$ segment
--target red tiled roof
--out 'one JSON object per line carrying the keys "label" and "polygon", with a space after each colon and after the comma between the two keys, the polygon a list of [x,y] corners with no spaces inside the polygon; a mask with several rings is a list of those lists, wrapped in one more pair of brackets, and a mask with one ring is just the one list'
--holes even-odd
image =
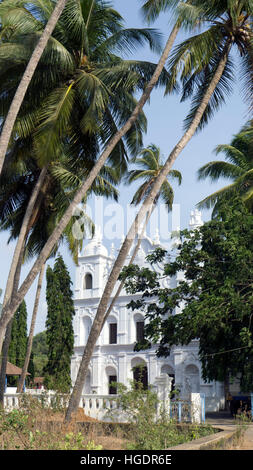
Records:
{"label": "red tiled roof", "polygon": [[[6,375],[21,375],[22,371],[22,369],[16,366],[9,362],[7,362],[6,373]],[[28,372],[26,375],[30,375]]]}

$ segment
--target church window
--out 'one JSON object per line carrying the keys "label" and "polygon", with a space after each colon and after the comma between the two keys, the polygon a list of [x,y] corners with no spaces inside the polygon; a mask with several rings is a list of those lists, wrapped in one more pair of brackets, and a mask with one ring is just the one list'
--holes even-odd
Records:
{"label": "church window", "polygon": [[137,321],[136,324],[136,341],[138,342],[142,342],[144,339],[144,321]]}
{"label": "church window", "polygon": [[88,273],[85,275],[84,282],[84,288],[85,290],[92,289],[92,275]]}
{"label": "church window", "polygon": [[110,323],[109,326],[109,344],[117,344],[117,323]]}
{"label": "church window", "polygon": [[117,380],[117,376],[115,375],[110,375],[109,378],[109,392],[110,396],[112,394],[117,394],[117,388],[115,384],[116,384]]}
{"label": "church window", "polygon": [[142,364],[138,365],[140,366],[135,366],[133,370],[133,377],[135,385],[136,387],[140,386],[137,384],[142,384],[143,389],[146,390],[148,389],[148,373],[147,366],[145,366]]}

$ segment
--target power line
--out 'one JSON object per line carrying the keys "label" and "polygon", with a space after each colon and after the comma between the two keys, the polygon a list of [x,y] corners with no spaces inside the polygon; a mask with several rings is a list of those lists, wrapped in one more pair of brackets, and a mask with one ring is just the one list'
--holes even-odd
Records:
{"label": "power line", "polygon": [[219,355],[227,353],[236,351],[248,348],[251,348],[251,346],[246,346],[238,348],[237,348],[224,351],[215,352],[213,353],[207,354],[201,357],[206,357],[210,356]]}

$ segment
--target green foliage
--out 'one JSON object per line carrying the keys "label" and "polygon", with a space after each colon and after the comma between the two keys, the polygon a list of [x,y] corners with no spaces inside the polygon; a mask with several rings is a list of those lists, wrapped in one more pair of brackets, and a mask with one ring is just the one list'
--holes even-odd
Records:
{"label": "green foliage", "polygon": [[[52,427],[53,417],[57,410],[44,406],[43,402],[28,396],[22,396],[20,403],[19,409],[15,409],[8,413],[2,409],[0,411],[0,438],[2,442],[1,448],[4,450],[91,450],[102,450],[102,446],[95,443],[95,441],[75,429],[66,432],[66,429],[59,426]],[[42,423],[45,416],[51,417],[51,428],[50,432],[42,429]]]}
{"label": "green foliage", "polygon": [[[140,152],[138,158],[134,159],[134,163],[137,167],[137,169],[129,171],[126,177],[126,183],[128,184],[140,180],[144,181],[143,182],[134,195],[131,203],[137,205],[147,197],[151,190],[154,182],[163,168],[162,156],[159,148],[153,144],[150,144],[147,148],[143,148]],[[161,187],[159,192],[155,199],[156,204],[160,198],[164,202],[168,209],[171,210],[174,198],[174,193],[171,185],[168,180],[172,178],[177,179],[179,184],[181,184],[182,176],[180,172],[176,170],[171,170]]]}
{"label": "green foliage", "polygon": [[[36,155],[40,166],[55,160],[63,147],[72,152],[88,166],[93,162],[101,144],[105,145],[119,127],[124,124],[136,105],[135,93],[144,89],[155,69],[155,64],[145,61],[122,59],[121,54],[125,56],[133,53],[137,48],[148,45],[153,52],[161,51],[161,34],[153,28],[124,28],[124,20],[113,7],[111,3],[100,0],[90,1],[83,0],[79,2],[69,0],[45,49],[34,75],[23,103],[15,128],[16,134],[21,138],[26,138],[32,134],[35,142]],[[7,93],[0,102],[0,116],[5,116],[16,85],[20,80],[34,44],[48,20],[54,4],[52,0],[41,3],[20,1],[17,6],[12,0],[6,0],[0,7],[0,17],[3,28],[9,32],[1,37],[0,50],[1,80]],[[136,122],[112,153],[110,158],[119,171],[126,168],[127,152],[136,154],[142,144],[142,135],[146,128],[146,118],[141,112]],[[158,85],[166,85],[169,76],[164,68]]]}
{"label": "green foliage", "polygon": [[45,386],[50,389],[57,390],[63,392],[68,392],[71,386],[70,367],[71,358],[73,351],[74,338],[72,321],[74,314],[74,310],[71,287],[71,280],[67,269],[60,254],[56,259],[53,270],[50,266],[47,269],[47,290],[46,294],[48,307],[48,313],[46,323],[46,337],[48,348],[48,362],[44,369],[45,377]]}
{"label": "green foliage", "polygon": [[[180,429],[174,421],[169,419],[167,413],[163,412],[158,417],[157,412],[159,401],[156,392],[151,389],[145,389],[140,381],[130,381],[129,386],[119,383],[115,384],[117,387],[117,403],[120,410],[120,414],[124,416],[124,420],[131,424],[129,435],[130,442],[127,446],[128,449],[137,450],[160,450],[186,442],[212,433],[213,431],[210,426],[188,426],[190,428]],[[111,418],[115,417],[115,410],[109,410],[108,413]]]}
{"label": "green foliage", "polygon": [[[188,344],[195,339],[199,339],[199,355],[202,366],[203,379],[209,381],[214,380],[223,381],[228,373],[232,378],[241,373],[241,388],[245,391],[253,391],[253,371],[252,366],[253,350],[252,345],[253,325],[251,320],[253,308],[252,288],[253,272],[253,217],[240,199],[235,199],[232,205],[224,203],[219,209],[217,217],[193,232],[186,230],[181,233],[182,241],[175,260],[167,260],[164,255],[164,270],[161,276],[148,268],[142,269],[134,266],[124,268],[121,276],[129,293],[142,293],[141,299],[130,303],[129,307],[133,309],[141,309],[145,312],[148,323],[145,328],[145,342],[136,346],[141,349],[152,343],[157,345],[157,356],[167,356],[170,352],[170,348],[174,345]],[[177,287],[173,289],[160,287],[159,282],[162,276],[174,276],[179,272],[184,272],[185,279],[178,282]],[[181,312],[175,315],[175,307],[181,307]]]}
{"label": "green foliage", "polygon": [[[10,231],[10,240],[18,237],[27,205],[42,167],[47,166],[47,179],[36,204],[36,208],[27,239],[25,257],[30,258],[39,253],[80,187],[92,169],[100,152],[119,128],[127,121],[136,105],[135,93],[144,90],[157,65],[147,61],[122,59],[121,55],[132,54],[137,48],[147,45],[156,53],[161,49],[161,34],[153,28],[124,28],[124,20],[108,1],[69,0],[45,48],[23,101],[15,126],[4,168],[0,180],[0,229]],[[15,91],[20,81],[32,51],[52,12],[55,1],[33,2],[6,0],[0,3],[0,20],[2,31],[0,42],[0,122],[4,121]],[[108,164],[103,167],[83,201],[92,193],[117,199],[118,193],[116,186],[126,169],[129,156],[136,155],[142,145],[142,137],[147,125],[145,116],[142,111],[133,125],[111,153]],[[77,218],[72,217],[59,240],[67,242],[75,261],[87,229],[93,230],[93,224],[85,213],[82,219],[82,237],[73,236],[72,230]],[[166,86],[168,75],[164,67],[157,86]],[[53,254],[57,252],[58,242]]]}
{"label": "green foliage", "polygon": [[10,362],[19,367],[22,367],[25,358],[27,341],[27,313],[25,301],[23,301],[20,306],[15,313],[13,320],[12,327],[11,339],[8,356]]}
{"label": "green foliage", "polygon": [[[22,368],[25,360],[27,345],[27,310],[25,300],[20,305],[20,306],[15,313],[12,324],[11,337],[8,353],[8,358],[9,362],[10,362],[18,367]],[[32,375],[28,378],[31,379],[34,377],[34,372],[33,357],[31,357],[28,368],[28,372]],[[9,377],[8,381],[10,385],[15,386],[17,383],[17,377]]]}
{"label": "green foliage", "polygon": [[[186,39],[181,43],[175,46],[170,56],[168,69],[171,77],[167,92],[181,89],[181,101],[191,98],[190,110],[185,119],[185,130],[189,129],[197,113],[212,80],[223,57],[227,55],[225,67],[221,77],[210,99],[202,116],[197,130],[202,130],[226,100],[233,88],[235,67],[234,62],[233,50],[239,52],[240,58],[240,83],[245,101],[251,112],[253,92],[252,81],[252,24],[249,19],[252,15],[252,3],[247,0],[230,2],[224,1],[194,1],[192,2],[181,2],[178,10],[181,22],[187,16],[192,16],[192,20],[200,26],[199,31],[191,37]],[[150,0],[146,3],[165,5],[170,2]]]}
{"label": "green foliage", "polygon": [[223,153],[226,161],[211,161],[200,168],[198,172],[198,176],[200,180],[209,177],[212,181],[216,181],[222,178],[228,179],[232,182],[204,199],[197,206],[207,208],[214,207],[213,212],[214,217],[219,206],[219,202],[226,199],[233,198],[235,194],[240,195],[246,206],[252,211],[253,207],[253,162],[252,158],[253,152],[253,131],[252,122],[248,122],[239,133],[234,136],[230,144],[218,145],[215,150],[216,155]]}
{"label": "green foliage", "polygon": [[35,335],[33,339],[33,344],[32,349],[34,368],[34,375],[37,376],[42,376],[43,374],[43,369],[45,366],[47,362],[48,352],[48,348],[46,340],[46,330]]}

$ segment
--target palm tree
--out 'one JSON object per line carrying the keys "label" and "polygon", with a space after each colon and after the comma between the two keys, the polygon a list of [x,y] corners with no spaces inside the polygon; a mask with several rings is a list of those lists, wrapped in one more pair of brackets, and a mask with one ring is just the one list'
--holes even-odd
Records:
{"label": "palm tree", "polygon": [[67,0],[58,0],[45,27],[45,28],[38,41],[31,56],[15,94],[4,123],[0,137],[0,175],[1,173],[5,156],[16,119],[23,101],[25,95],[34,73],[42,54],[64,8]]}
{"label": "palm tree", "polygon": [[[40,252],[64,209],[71,199],[72,195],[88,171],[81,160],[72,162],[70,158],[65,162],[63,157],[61,162],[56,162],[48,167],[47,174],[40,192],[37,196],[30,219],[28,223],[25,238],[25,243],[22,247],[21,258],[27,260],[35,256]],[[40,172],[33,155],[27,146],[26,158],[20,156],[18,152],[14,152],[16,157],[15,162],[11,159],[7,159],[0,180],[0,229],[10,231],[9,241],[18,237],[25,218],[26,210],[37,183]],[[93,185],[90,192],[107,197],[113,197],[117,200],[118,192],[111,182],[118,184],[118,173],[105,166],[102,172],[103,176],[98,176]],[[38,285],[35,298],[34,307],[28,341],[27,352],[24,365],[18,386],[18,391],[22,391],[31,353],[32,341],[38,306],[45,263],[39,275]],[[82,247],[82,238],[76,238],[72,230],[76,218],[72,218],[54,249],[51,256],[56,254],[60,242],[65,241],[68,245],[73,259],[77,264],[78,249]],[[9,322],[4,343],[5,359],[2,363],[0,385],[0,401],[3,400],[5,371],[11,330],[11,322]],[[84,238],[86,227],[93,232],[94,228],[92,222],[86,215],[82,213],[83,234]],[[18,290],[19,276],[12,291]],[[21,265],[19,260],[19,270]]]}
{"label": "palm tree", "polygon": [[[138,189],[133,197],[131,204],[137,205],[147,197],[150,192],[155,180],[163,168],[163,165],[160,148],[153,144],[151,144],[140,152],[140,157],[135,159],[134,162],[140,168],[129,171],[125,178],[128,185],[142,178],[144,181]],[[176,170],[171,170],[161,187],[160,191],[156,196],[153,204],[157,204],[159,198],[161,198],[168,208],[171,211],[174,198],[173,190],[168,180],[170,178],[176,178],[181,185],[182,177],[180,172]]]}
{"label": "palm tree", "polygon": [[[96,151],[103,147],[130,115],[136,104],[135,93],[143,90],[154,70],[155,64],[144,61],[122,59],[118,54],[129,54],[138,47],[147,43],[153,51],[160,52],[160,34],[152,28],[134,29],[124,29],[122,17],[111,7],[110,3],[100,0],[69,0],[46,47],[35,72],[13,130],[22,138],[31,135],[38,154],[38,160],[41,166],[54,159],[56,153],[67,143],[71,148],[71,152],[76,151],[79,158],[80,147],[87,146],[88,140],[90,145],[97,147]],[[4,93],[2,97],[2,112],[4,117],[12,98],[35,39],[40,34],[54,4],[53,0],[46,0],[42,3],[35,0],[31,5],[23,0],[13,7],[12,0],[6,0],[0,7],[0,13],[3,23],[7,22],[9,30],[0,43],[0,76]],[[146,118],[141,112],[133,128],[121,139],[110,158],[114,165],[126,169],[127,152],[137,153],[142,144],[142,134],[146,127]],[[160,77],[159,85],[167,85],[168,76],[164,68]]]}
{"label": "palm tree", "polygon": [[[148,100],[152,91],[155,86],[160,83],[160,78],[163,72],[164,66],[175,40],[178,32],[183,23],[181,18],[177,17],[175,24],[169,36],[162,54],[151,78],[145,88],[130,117],[108,142],[104,150],[86,180],[82,185],[56,228],[49,239],[39,257],[33,266],[30,272],[26,278],[15,298],[10,299],[4,310],[0,323],[0,347],[2,340],[4,331],[9,320],[14,313],[16,308],[22,300],[37,275],[50,252],[67,225],[73,213],[74,208],[78,205],[90,187],[106,161],[121,140],[136,123],[137,119],[145,104]],[[171,0],[167,0],[167,5],[175,6],[175,1]],[[163,2],[161,2],[160,9],[163,9]],[[198,15],[195,15],[194,23],[197,17],[199,21]],[[189,26],[189,21],[185,23]],[[201,1],[199,6],[202,6]],[[192,18],[189,20],[192,22]]]}
{"label": "palm tree", "polygon": [[[133,160],[135,164],[141,168],[129,171],[125,178],[128,185],[140,179],[145,179],[134,195],[131,204],[138,205],[149,193],[156,178],[159,174],[163,167],[160,149],[156,145],[152,144],[140,151],[140,157]],[[177,179],[179,184],[181,184],[182,176],[178,170],[171,170],[168,175],[154,201],[153,205],[147,215],[140,234],[137,234],[137,241],[128,265],[132,264],[137,254],[146,228],[155,206],[161,198],[170,212],[171,211],[174,198],[174,192],[168,180],[169,177]],[[125,283],[121,282],[116,292],[104,317],[103,324],[104,324],[110,313]]]}
{"label": "palm tree", "polygon": [[210,1],[207,8],[206,21],[209,27],[203,32],[185,41],[177,46],[170,62],[171,83],[169,89],[174,89],[177,77],[180,71],[183,88],[182,100],[192,95],[192,104],[190,112],[185,121],[186,127],[185,132],[170,154],[163,168],[155,180],[152,188],[139,211],[124,241],[109,277],[100,302],[83,355],[65,418],[66,422],[71,419],[71,415],[78,405],[85,377],[93,349],[100,333],[109,299],[131,246],[135,235],[137,222],[144,220],[161,188],[164,181],[174,162],[198,129],[201,129],[211,116],[224,100],[224,93],[228,91],[231,79],[231,51],[234,45],[242,56],[245,78],[252,88],[252,63],[253,53],[252,42],[252,26],[250,22],[253,12],[252,4],[247,1],[236,1],[232,3],[224,1],[216,2]]}
{"label": "palm tree", "polygon": [[236,194],[241,196],[247,207],[252,210],[253,208],[253,134],[252,121],[242,128],[240,132],[236,134],[229,145],[227,144],[218,145],[215,150],[216,155],[223,153],[226,161],[212,161],[201,167],[198,172],[198,179],[202,180],[208,177],[213,181],[216,181],[223,177],[232,181],[232,183],[211,194],[198,203],[199,208],[207,208],[214,207],[212,215],[216,214],[219,204],[225,198],[229,198]]}
{"label": "palm tree", "polygon": [[[98,151],[127,119],[136,105],[133,93],[144,88],[156,65],[145,62],[122,60],[114,51],[130,49],[147,41],[154,50],[159,49],[158,36],[155,30],[123,30],[121,16],[106,3],[99,0],[90,2],[70,0],[42,56],[19,114],[15,127],[15,134],[25,139],[32,135],[32,144],[36,151],[39,165],[45,165],[63,150],[68,157],[70,152],[73,157],[86,159],[86,168],[90,166],[90,175],[97,177],[103,165],[98,170],[92,169]],[[6,72],[12,67],[12,78],[3,74],[1,83],[3,88],[1,108],[4,115],[15,89],[15,81],[22,72],[23,62],[29,54],[29,48],[34,39],[34,30],[38,36],[50,9],[51,0],[44,2],[33,2],[35,14],[31,20],[31,9],[26,10],[26,3],[19,2],[14,9],[12,30],[11,27],[12,16],[11,3],[8,10],[8,26],[9,30],[0,46],[6,55],[1,55],[4,65],[1,70]],[[142,143],[141,136],[146,124],[144,113],[138,113],[135,118],[135,123],[125,136],[124,141],[120,137],[110,159],[118,169],[126,170],[127,149],[134,154]],[[69,207],[71,214],[63,230],[68,224],[74,207],[81,202],[90,186],[90,179],[86,178],[87,190],[78,190],[79,198]],[[167,84],[168,75],[162,66],[158,85]],[[40,269],[55,245],[59,237],[53,233],[53,245],[44,247],[48,251]],[[41,179],[38,191],[44,183],[46,170],[44,166],[41,173]],[[19,28],[14,28],[18,10],[20,15]],[[25,230],[24,228],[17,251],[17,260]],[[28,210],[32,213],[33,203],[29,201]],[[14,262],[13,273],[18,262]],[[6,301],[11,301],[9,294]],[[61,232],[62,225],[58,224]],[[17,50],[20,54],[17,59]],[[14,281],[12,276],[10,284]]]}

